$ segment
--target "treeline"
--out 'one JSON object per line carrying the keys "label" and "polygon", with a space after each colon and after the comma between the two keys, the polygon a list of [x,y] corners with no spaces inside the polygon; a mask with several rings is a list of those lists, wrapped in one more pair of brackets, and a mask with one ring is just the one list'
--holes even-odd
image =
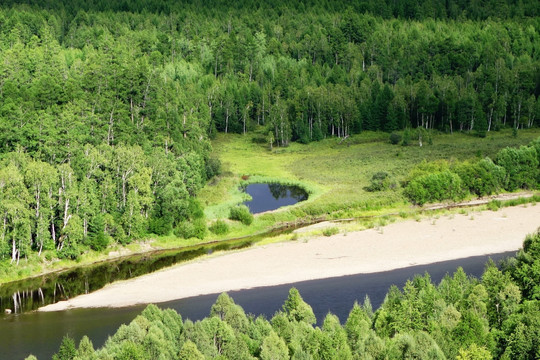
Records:
{"label": "treeline", "polygon": [[[460,200],[469,194],[480,196],[490,195],[504,190],[513,191],[520,189],[537,189],[540,185],[540,137],[528,145],[517,148],[508,147],[499,151],[493,161],[488,157],[478,160],[451,163],[447,161],[429,162],[422,162],[412,171],[404,182],[404,193],[413,203],[421,205],[425,203],[448,200]],[[381,181],[379,176],[372,179],[372,190],[382,190],[384,186],[377,186]],[[382,180],[389,183],[385,176]]]}
{"label": "treeline", "polygon": [[181,12],[187,8],[193,11],[206,11],[213,6],[219,11],[231,9],[237,10],[244,9],[251,11],[262,9],[266,11],[286,12],[292,10],[302,12],[313,10],[317,12],[341,12],[351,9],[360,13],[368,13],[385,18],[417,19],[421,20],[426,18],[447,19],[462,19],[483,20],[489,18],[505,19],[510,18],[532,17],[540,15],[540,6],[535,0],[487,0],[479,1],[457,0],[403,0],[398,2],[390,0],[358,0],[346,2],[335,0],[277,1],[271,0],[237,1],[233,3],[223,0],[185,0],[181,1],[169,0],[120,1],[90,0],[57,1],[53,0],[4,0],[3,4],[27,4],[47,9],[52,9],[70,14],[76,14],[79,10],[90,11],[102,11],[148,13],[162,13]]}
{"label": "treeline", "polygon": [[493,262],[487,263],[481,279],[470,277],[460,268],[451,276],[447,275],[438,285],[432,283],[429,274],[409,280],[401,291],[395,286],[390,288],[381,307],[374,312],[367,297],[363,305],[355,304],[344,324],[335,315],[328,313],[320,327],[315,327],[316,319],[311,307],[305,303],[296,289],[291,289],[283,307],[270,320],[246,314],[227,294],[220,295],[210,311],[210,316],[200,321],[183,320],[173,309],[161,310],[152,304],[128,325],[123,325],[109,338],[101,349],[95,350],[88,337],[83,337],[77,347],[71,338],[65,337],[54,359],[102,359],[119,358],[142,359],[158,358],[169,359],[375,359],[456,359],[460,360],[479,359],[538,359],[540,353],[540,233],[528,237],[516,257],[508,260],[500,271]]}
{"label": "treeline", "polygon": [[[187,2],[159,13],[145,12],[134,2],[133,9],[142,13],[84,10],[69,15],[60,11],[19,7],[4,10],[3,43],[10,48],[17,38],[26,48],[31,43],[41,48],[46,36],[67,52],[52,68],[66,62],[69,69],[78,64],[77,59],[85,59],[78,67],[80,75],[92,76],[94,89],[101,89],[92,74],[106,74],[116,78],[126,72],[119,80],[105,83],[125,101],[122,113],[115,111],[114,101],[109,101],[102,112],[135,119],[135,112],[151,122],[167,115],[176,126],[190,124],[192,120],[181,112],[176,116],[170,113],[175,104],[156,103],[153,115],[149,101],[158,99],[148,93],[159,79],[156,69],[164,67],[168,77],[180,81],[181,88],[163,90],[165,98],[175,92],[190,104],[195,101],[204,112],[199,115],[209,123],[203,129],[210,134],[220,131],[242,133],[262,125],[267,127],[276,145],[286,145],[291,141],[309,142],[331,136],[343,137],[366,130],[389,131],[420,127],[448,132],[476,130],[481,134],[504,127],[524,128],[538,125],[540,108],[538,97],[540,90],[538,16],[506,20],[428,20],[411,21],[384,18],[350,7],[343,9],[332,1],[323,12],[324,4],[301,5],[285,8],[270,2],[256,6],[202,5],[194,11]],[[62,71],[48,73],[52,84],[63,84]],[[470,4],[451,4],[464,11]],[[117,5],[96,5],[97,9],[108,9]],[[90,61],[97,69],[89,70],[86,61]],[[192,105],[186,105],[186,112],[191,115]],[[52,103],[63,100],[52,97]]]}
{"label": "treeline", "polygon": [[167,234],[184,222],[203,217],[202,208],[193,197],[208,179],[204,159],[200,154],[189,152],[176,156],[172,153],[166,154],[160,149],[156,149],[147,154],[138,146],[118,145],[114,147],[103,144],[96,147],[89,144],[79,148],[75,147],[70,159],[60,164],[52,164],[36,159],[21,151],[5,154],[0,163],[0,258],[18,262],[21,257],[26,257],[35,250],[40,256],[43,250],[55,250],[58,257],[75,259],[86,249],[103,250],[110,242],[127,243],[144,236],[149,232],[156,234]]}

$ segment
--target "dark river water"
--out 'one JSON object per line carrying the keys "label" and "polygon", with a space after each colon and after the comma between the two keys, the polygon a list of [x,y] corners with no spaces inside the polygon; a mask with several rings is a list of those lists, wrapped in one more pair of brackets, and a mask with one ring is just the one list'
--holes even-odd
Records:
{"label": "dark river water", "polygon": [[275,183],[271,184],[265,183],[254,183],[246,186],[245,191],[247,193],[252,197],[252,200],[243,203],[250,209],[251,213],[255,214],[276,209],[283,206],[292,205],[298,202],[306,200],[308,196],[307,192],[299,186],[284,185]]}
{"label": "dark river water", "polygon": [[[344,322],[355,301],[362,302],[367,294],[370,298],[374,309],[380,306],[389,287],[394,284],[401,288],[405,282],[416,274],[430,273],[433,282],[437,283],[448,273],[453,273],[460,265],[469,274],[477,277],[481,276],[485,264],[489,257],[496,261],[515,255],[515,251],[514,252],[473,257],[371,274],[363,274],[294,283],[283,285],[228,292],[235,301],[248,313],[270,317],[281,308],[292,286],[298,288],[304,300],[312,306],[319,324],[328,312],[336,314]],[[48,359],[57,351],[64,335],[68,334],[78,342],[83,335],[88,335],[96,348],[102,346],[108,336],[113,334],[121,324],[130,322],[145,306],[117,309],[82,309],[48,313],[27,313],[12,315],[1,315],[0,324],[0,359],[23,359],[30,354],[34,354],[40,359]],[[211,307],[219,294],[214,294],[178,300],[159,304],[163,308],[172,308],[181,314],[184,319],[198,320],[208,316]]]}

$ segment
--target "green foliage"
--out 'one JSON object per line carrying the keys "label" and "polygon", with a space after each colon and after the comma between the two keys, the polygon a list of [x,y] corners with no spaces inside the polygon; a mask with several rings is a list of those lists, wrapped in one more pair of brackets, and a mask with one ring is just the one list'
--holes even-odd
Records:
{"label": "green foliage", "polygon": [[502,205],[501,201],[497,200],[492,200],[487,204],[487,208],[492,211],[496,211],[500,209],[502,206]]}
{"label": "green foliage", "polygon": [[459,354],[455,360],[489,360],[493,359],[489,350],[482,346],[481,347],[473,343],[466,349],[460,349]]}
{"label": "green foliage", "polygon": [[242,332],[246,332],[248,327],[248,319],[242,308],[238,305],[234,303],[233,299],[226,293],[221,293],[223,294],[219,295],[214,305],[211,307],[210,316],[213,316],[217,317],[221,320],[227,322],[231,327],[237,331]]}
{"label": "green foliage", "polygon": [[107,247],[109,243],[109,239],[105,233],[105,222],[104,217],[100,214],[92,218],[92,222],[89,224],[89,228],[87,238],[85,242],[88,245],[93,249],[97,251],[101,251]]}
{"label": "green foliage", "polygon": [[339,229],[336,227],[327,227],[329,228],[325,228],[322,233],[324,234],[322,235],[329,237],[335,235],[339,233]]}
{"label": "green foliage", "polygon": [[60,259],[65,259],[76,260],[80,258],[81,251],[77,245],[73,245],[75,246],[67,246],[63,248],[60,250],[56,250],[56,257]]}
{"label": "green foliage", "polygon": [[378,191],[382,191],[387,190],[396,186],[395,181],[393,181],[390,177],[388,173],[384,172],[377,172],[371,177],[370,184],[366,189],[366,190],[371,192]]}
{"label": "green foliage", "polygon": [[183,345],[179,353],[178,358],[180,360],[204,360],[205,358],[203,354],[201,354],[197,347],[192,341],[188,340],[183,344]]}
{"label": "green foliage", "polygon": [[108,339],[103,349],[98,350],[96,354],[98,358],[100,357],[126,359],[143,359],[163,357],[166,358],[175,358],[180,349],[180,344],[178,336],[183,330],[183,326],[181,318],[177,313],[172,310],[161,310],[153,305],[149,305],[145,310],[128,325],[122,325],[114,335]]}
{"label": "green foliage", "polygon": [[153,217],[150,222],[149,225],[149,232],[158,235],[167,235],[171,233],[172,231],[172,222],[166,217]]}
{"label": "green foliage", "polygon": [[496,193],[505,188],[506,172],[504,168],[493,163],[488,157],[475,163],[465,162],[458,164],[453,170],[459,175],[468,191],[479,196],[484,196]]}
{"label": "green foliage", "polygon": [[79,348],[78,346],[76,358],[85,359],[92,358],[92,357],[95,353],[95,351],[92,343],[88,336],[84,335],[81,339],[79,343]]}
{"label": "green foliage", "polygon": [[291,321],[295,321],[299,322],[301,321],[305,322],[309,324],[314,324],[316,320],[311,307],[309,304],[305,303],[300,294],[296,288],[291,288],[288,297],[285,302],[283,306],[283,311],[287,314],[287,318]]}
{"label": "green foliage", "polygon": [[540,300],[540,232],[530,235],[525,239],[523,247],[516,256],[516,260],[511,269],[511,273],[513,278],[519,286],[525,298],[531,300]]}
{"label": "green foliage", "polygon": [[269,335],[264,338],[261,348],[260,358],[264,360],[285,360],[290,358],[287,347],[283,339],[278,336],[274,331],[271,331]]}
{"label": "green foliage", "polygon": [[406,196],[414,203],[420,205],[430,202],[449,200],[457,201],[463,198],[465,194],[463,190],[463,185],[462,181],[458,175],[449,171],[444,171],[420,176],[411,181],[404,190]]}
{"label": "green foliage", "polygon": [[62,340],[58,353],[54,354],[52,358],[54,360],[72,360],[77,354],[76,346],[75,345],[75,341],[70,337],[66,335]]}
{"label": "green foliage", "polygon": [[204,219],[196,219],[192,221],[183,221],[178,224],[174,231],[174,234],[179,237],[186,239],[193,238],[204,239],[207,232],[206,223]]}
{"label": "green foliage", "polygon": [[447,358],[446,357],[437,344],[429,334],[425,332],[412,332],[414,333],[397,334],[392,340],[389,347],[390,358],[399,359],[419,359],[432,360],[438,359],[442,360]]}
{"label": "green foliage", "polygon": [[523,146],[518,149],[512,148],[505,148],[498,153],[496,159],[496,164],[502,166],[506,171],[506,190],[513,191],[519,188],[523,188],[532,189],[537,187],[539,168],[538,154],[533,146],[527,147]]}
{"label": "green foliage", "polygon": [[403,133],[402,141],[401,145],[403,146],[407,146],[410,144],[412,135],[411,136],[411,131],[409,128],[405,128],[404,132]]}
{"label": "green foliage", "polygon": [[499,354],[501,359],[529,359],[538,358],[540,346],[540,301],[525,301],[520,307],[520,312],[516,313],[507,320],[503,325],[504,332],[501,334]]}
{"label": "green foliage", "polygon": [[229,219],[239,221],[245,225],[250,225],[253,221],[254,217],[253,216],[250,212],[248,207],[244,205],[237,205],[239,206],[232,207],[230,210],[229,215]]}
{"label": "green foliage", "polygon": [[205,357],[212,357],[223,356],[227,359],[227,355],[235,351],[236,336],[231,326],[217,317],[206,318],[190,326],[185,326],[185,338],[193,342]]}
{"label": "green foliage", "polygon": [[[519,188],[533,189],[539,186],[540,172],[540,165],[535,147],[536,142],[532,142],[530,146],[522,146],[518,149],[508,147],[499,151],[496,156],[496,165],[489,157],[473,162],[467,161],[451,164],[445,161],[433,162],[424,161],[415,167],[404,182],[406,185],[404,193],[412,202],[420,205],[429,202],[447,200],[459,200],[468,192],[480,196],[484,196],[499,192],[502,189],[513,191]],[[496,208],[496,203],[488,205]]]}
{"label": "green foliage", "polygon": [[538,163],[540,164],[540,137],[536,138],[538,139],[533,140],[530,144],[530,146],[534,147],[536,151],[538,159]]}
{"label": "green foliage", "polygon": [[[437,0],[420,4],[362,1],[349,4],[338,1],[283,4],[277,1],[230,4],[199,4],[173,1],[109,2],[58,1],[48,4],[30,0],[23,5],[11,0],[1,5],[0,64],[4,64],[1,73],[0,139],[1,177],[10,179],[0,195],[1,213],[6,214],[6,232],[0,247],[0,256],[17,264],[21,257],[55,248],[66,253],[81,245],[100,251],[112,243],[126,244],[152,233],[164,236],[198,218],[191,204],[208,179],[221,174],[221,164],[211,153],[209,138],[215,139],[217,131],[242,134],[255,129],[269,146],[288,147],[294,140],[305,144],[338,136],[349,144],[353,134],[367,130],[403,133],[402,145],[411,145],[413,140],[430,144],[433,131],[449,133],[460,131],[486,136],[492,129],[510,127],[516,132],[539,125],[536,78],[538,33],[534,31],[539,10],[535,1],[453,2]],[[507,170],[507,189],[536,186],[540,172],[508,174],[514,166],[502,158],[499,164]],[[102,228],[98,216],[109,217]]]}
{"label": "green foliage", "polygon": [[395,145],[399,144],[402,139],[401,135],[400,135],[396,133],[391,133],[389,139],[391,143],[391,144]]}
{"label": "green foliage", "polygon": [[222,171],[221,165],[221,161],[217,158],[212,157],[207,160],[206,165],[205,171],[207,179],[211,179],[216,176],[220,175]]}
{"label": "green foliage", "polygon": [[226,222],[220,219],[219,219],[210,225],[208,229],[213,233],[217,235],[224,235],[228,233],[229,231],[229,227]]}

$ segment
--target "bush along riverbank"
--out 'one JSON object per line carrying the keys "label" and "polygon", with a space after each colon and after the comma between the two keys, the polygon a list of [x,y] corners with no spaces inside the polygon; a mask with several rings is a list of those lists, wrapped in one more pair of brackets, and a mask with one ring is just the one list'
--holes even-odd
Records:
{"label": "bush along riverbank", "polygon": [[404,181],[404,192],[410,201],[416,204],[421,205],[428,203],[447,200],[458,201],[463,199],[469,194],[480,196],[490,195],[502,191],[515,191],[519,189],[538,189],[540,182],[540,137],[528,145],[517,148],[506,147],[497,153],[494,161],[487,157],[476,161],[450,162],[445,160],[434,162],[422,162],[411,171],[409,178]]}
{"label": "bush along riverbank", "polygon": [[402,290],[391,286],[381,307],[374,312],[367,297],[361,305],[355,304],[346,320],[328,313],[320,327],[315,327],[316,319],[309,304],[305,303],[297,290],[292,288],[281,310],[270,319],[249,316],[226,294],[220,295],[210,311],[209,317],[195,323],[185,319],[172,310],[162,310],[152,304],[128,325],[122,325],[101,349],[94,349],[89,338],[84,337],[77,346],[71,338],[65,337],[54,359],[67,359],[148,358],[158,357],[188,359],[207,359],[219,357],[225,359],[323,359],[369,359],[374,358],[397,359],[409,358],[426,359],[538,359],[540,344],[540,232],[527,237],[521,250],[499,268],[492,262],[488,262],[481,279],[470,278],[460,269],[444,278],[439,284],[434,284],[428,274],[410,279]]}

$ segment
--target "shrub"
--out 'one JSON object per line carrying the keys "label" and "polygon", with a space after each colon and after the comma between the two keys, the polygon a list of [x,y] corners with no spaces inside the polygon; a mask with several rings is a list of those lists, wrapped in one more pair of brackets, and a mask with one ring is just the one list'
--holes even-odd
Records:
{"label": "shrub", "polygon": [[403,182],[404,187],[412,180],[421,176],[430,174],[438,172],[442,172],[450,170],[450,163],[446,160],[428,161],[424,160],[415,166],[410,172]]}
{"label": "shrub", "polygon": [[191,222],[189,221],[183,221],[178,224],[174,230],[174,234],[179,237],[186,239],[193,238],[204,239],[207,230],[206,225],[204,219],[196,219]]}
{"label": "shrub", "polygon": [[502,206],[502,204],[500,200],[492,200],[487,204],[487,208],[492,211],[496,211],[500,209]]}
{"label": "shrub", "polygon": [[504,168],[493,163],[492,159],[486,158],[474,163],[465,162],[456,166],[454,170],[460,177],[463,182],[464,187],[468,189],[472,193],[481,196],[489,195],[497,192],[501,189],[505,187],[505,178],[506,172]]}
{"label": "shrub", "polygon": [[89,243],[88,244],[93,250],[97,251],[101,251],[105,249],[109,244],[109,239],[105,234],[101,234],[97,236],[89,239]]}
{"label": "shrub", "polygon": [[385,172],[376,172],[372,177],[370,181],[370,185],[365,189],[368,191],[374,192],[375,191],[380,191],[395,187],[395,183],[394,181],[390,179],[389,174]]}
{"label": "shrub", "polygon": [[539,161],[537,152],[535,147],[530,147],[522,146],[518,149],[508,147],[499,151],[496,160],[497,164],[503,167],[506,171],[505,184],[506,182],[506,190],[513,191],[519,188],[534,188],[537,186],[537,182],[539,170]]}
{"label": "shrub", "polygon": [[183,221],[178,223],[174,230],[174,235],[186,239],[193,237],[194,229],[194,227],[192,223],[188,221]]}
{"label": "shrub", "polygon": [[404,131],[401,145],[404,146],[408,146],[410,144],[411,138],[411,133],[409,129],[405,129],[405,131]]}
{"label": "shrub", "polygon": [[229,232],[229,228],[226,222],[222,220],[216,220],[209,228],[209,230],[213,233],[217,235],[223,235]]}
{"label": "shrub", "polygon": [[204,218],[204,209],[203,207],[197,199],[191,199],[189,200],[188,209],[188,215],[190,219],[199,219]]}
{"label": "shrub", "polygon": [[400,135],[396,133],[391,133],[389,138],[391,143],[391,144],[395,145],[399,144],[402,138],[401,135]]}
{"label": "shrub", "polygon": [[221,162],[219,159],[215,158],[209,158],[206,163],[205,167],[207,180],[211,179],[212,178],[221,174]]}
{"label": "shrub", "polygon": [[[530,146],[535,148],[537,154],[537,158],[540,166],[540,137],[539,137],[533,141],[529,144]],[[540,179],[539,180],[540,182]]]}
{"label": "shrub", "polygon": [[328,237],[334,235],[338,233],[339,231],[337,227],[331,227],[324,229],[322,233],[324,234],[323,235]]}
{"label": "shrub", "polygon": [[80,255],[80,251],[78,247],[77,246],[73,244],[74,245],[63,245],[65,246],[61,249],[63,250],[58,250],[57,249],[56,254],[59,259],[63,259],[78,260]]}
{"label": "shrub", "polygon": [[243,205],[239,205],[230,209],[230,212],[229,219],[234,220],[240,221],[241,222],[245,225],[250,225],[253,221],[254,217],[253,216],[250,212],[247,206]]}
{"label": "shrub", "polygon": [[149,222],[149,231],[157,235],[169,235],[172,231],[172,222],[170,218],[168,217],[153,217]]}
{"label": "shrub", "polygon": [[465,194],[461,178],[456,174],[447,170],[442,172],[437,172],[420,176],[410,181],[405,190],[405,195],[414,203],[420,205],[430,202],[449,200],[453,200],[455,201],[463,198]]}

